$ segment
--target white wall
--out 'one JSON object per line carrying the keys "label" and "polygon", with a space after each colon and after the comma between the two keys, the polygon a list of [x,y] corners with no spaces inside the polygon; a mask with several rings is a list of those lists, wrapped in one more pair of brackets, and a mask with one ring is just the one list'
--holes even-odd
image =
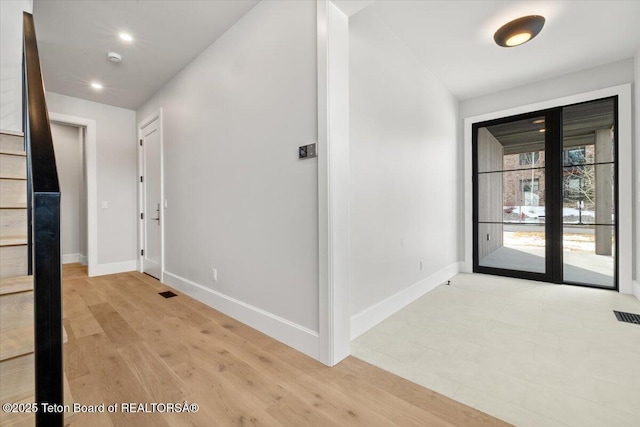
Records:
{"label": "white wall", "polygon": [[458,227],[458,196],[457,101],[368,8],[350,17],[350,166],[350,237],[352,338],[359,334],[456,273],[458,257],[457,233]]}
{"label": "white wall", "polygon": [[32,12],[32,0],[14,0],[10,1],[0,1],[0,125],[0,130],[18,132],[22,132],[22,53],[23,39],[22,35],[23,11]]}
{"label": "white wall", "polygon": [[[97,263],[101,266],[99,271],[108,272],[134,270],[137,258],[137,167],[137,145],[135,111],[110,106],[54,93],[47,91],[47,105],[50,112],[95,120],[97,131],[97,169],[96,173],[98,210],[97,221],[98,236]],[[107,202],[108,208],[102,209],[102,202]]]}
{"label": "white wall", "polygon": [[[138,123],[163,107],[165,164],[165,194],[168,207],[165,211],[165,281],[251,325],[285,341],[287,337],[271,331],[264,325],[273,320],[280,327],[294,329],[317,341],[318,321],[318,159],[297,160],[298,147],[317,141],[316,72],[316,1],[261,2],[176,76],[137,112]],[[217,269],[218,281],[212,281],[212,267]]]}
{"label": "white wall", "polygon": [[82,257],[86,257],[86,241],[87,237],[86,230],[87,223],[86,200],[86,190],[84,172],[84,156],[82,130],[77,127],[53,123],[51,128],[59,181],[62,194],[61,209],[61,233],[63,262],[80,262]]}
{"label": "white wall", "polygon": [[514,88],[467,100],[461,101],[459,108],[461,119],[486,113],[562,97],[633,82],[634,78],[634,59],[628,59],[568,74],[527,85]]}

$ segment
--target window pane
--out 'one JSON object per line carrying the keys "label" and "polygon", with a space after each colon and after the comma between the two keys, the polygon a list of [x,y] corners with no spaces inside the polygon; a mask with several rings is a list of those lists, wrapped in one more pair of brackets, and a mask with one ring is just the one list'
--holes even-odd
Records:
{"label": "window pane", "polygon": [[546,268],[545,260],[546,242],[545,228],[544,224],[529,223],[515,224],[490,224],[478,223],[478,248],[479,262],[480,266],[528,272],[544,273]]}
{"label": "window pane", "polygon": [[563,239],[564,281],[568,282],[588,284],[610,287],[614,287],[615,255],[615,226],[575,225],[564,225]]}
{"label": "window pane", "polygon": [[614,164],[599,164],[574,167],[565,167],[563,177],[563,223],[570,224],[615,224],[614,177]]}
{"label": "window pane", "polygon": [[605,99],[571,106],[563,108],[563,166],[570,166],[597,163],[613,162],[615,157],[614,140],[614,99]]}
{"label": "window pane", "polygon": [[545,164],[544,152],[545,146],[545,121],[543,116],[534,118],[515,121],[478,129],[477,145],[478,149],[478,172],[492,172],[506,170],[544,168]]}
{"label": "window pane", "polygon": [[614,160],[615,156],[615,112],[613,99],[606,99],[563,108],[563,173],[562,177],[563,203],[563,275],[564,281],[575,283],[611,287],[615,286],[615,168]]}

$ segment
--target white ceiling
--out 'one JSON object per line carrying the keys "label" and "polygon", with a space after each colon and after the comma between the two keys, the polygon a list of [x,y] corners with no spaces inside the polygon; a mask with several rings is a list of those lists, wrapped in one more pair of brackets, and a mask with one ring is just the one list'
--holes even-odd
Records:
{"label": "white ceiling", "polygon": [[[125,108],[135,109],[140,106],[178,72],[257,4],[258,0],[174,1],[83,1],[35,0],[33,11],[46,90]],[[130,44],[123,43],[117,36],[120,31],[130,32],[136,40]],[[106,54],[111,51],[120,53],[124,60],[119,64],[110,63]],[[102,82],[106,88],[97,93],[88,86],[93,79]]]}
{"label": "white ceiling", "polygon": [[[378,0],[370,6],[375,13],[415,54],[422,63],[433,72],[458,99],[462,100],[631,57],[640,49],[640,1],[594,1],[590,0],[552,1],[394,1]],[[515,18],[536,13],[545,16],[546,22],[542,32],[530,42],[515,48],[501,48],[494,43],[493,34],[501,25]]]}
{"label": "white ceiling", "polygon": [[[564,1],[502,1],[368,0],[337,0],[339,6],[350,15],[365,7],[374,12],[444,84],[458,99],[462,100],[630,57],[640,48],[640,1],[596,1],[586,0]],[[50,91],[131,109],[139,107],[172,77],[251,9],[258,0],[228,0],[194,1],[186,0],[144,1],[34,0],[34,15],[46,88]],[[510,20],[528,14],[541,14],[547,18],[545,27],[537,38],[522,46],[508,49],[498,47],[491,38],[497,28]],[[128,30],[136,39],[129,46],[118,39],[118,31]],[[109,62],[106,55],[110,50],[122,54],[123,62],[119,64]],[[106,88],[96,93],[88,85],[93,80],[100,80]]]}

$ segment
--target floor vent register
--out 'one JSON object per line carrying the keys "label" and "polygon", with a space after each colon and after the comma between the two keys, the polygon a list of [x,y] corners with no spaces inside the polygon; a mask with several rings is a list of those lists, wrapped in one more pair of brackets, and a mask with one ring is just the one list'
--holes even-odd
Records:
{"label": "floor vent register", "polygon": [[616,317],[619,321],[624,322],[636,324],[640,325],[640,314],[616,311],[614,309],[614,313]]}
{"label": "floor vent register", "polygon": [[167,291],[163,292],[160,292],[159,295],[163,296],[165,298],[169,298],[177,296],[177,294],[176,294],[171,291]]}

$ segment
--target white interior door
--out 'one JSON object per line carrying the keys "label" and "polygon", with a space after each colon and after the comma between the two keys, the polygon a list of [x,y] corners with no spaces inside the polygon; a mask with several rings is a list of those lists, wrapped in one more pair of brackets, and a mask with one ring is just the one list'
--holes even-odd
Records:
{"label": "white interior door", "polygon": [[161,234],[162,222],[161,179],[161,142],[159,124],[159,119],[155,119],[143,128],[141,137],[142,141],[141,151],[142,155],[142,192],[143,200],[142,204],[143,210],[142,214],[143,230],[142,259],[142,271],[154,277],[160,279],[162,267],[162,243]]}

